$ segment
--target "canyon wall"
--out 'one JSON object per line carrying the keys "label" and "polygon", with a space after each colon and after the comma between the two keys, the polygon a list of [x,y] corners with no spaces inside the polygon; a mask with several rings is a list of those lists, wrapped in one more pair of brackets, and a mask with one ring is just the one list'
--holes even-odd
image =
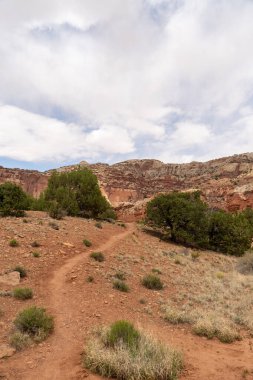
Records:
{"label": "canyon wall", "polygon": [[[240,210],[248,206],[253,207],[253,152],[209,161],[204,163],[198,162],[193,162],[186,164],[165,164],[157,160],[131,160],[111,165],[98,163],[89,165],[86,161],[76,165],[59,168],[58,172],[75,170],[79,167],[88,167],[97,175],[102,191],[118,211],[119,215],[126,220],[130,220],[142,217],[145,203],[156,194],[175,190],[180,191],[186,191],[201,190],[204,198],[211,207],[226,209],[230,211]],[[51,171],[41,173],[37,171],[14,169],[7,169],[0,167],[0,183],[10,181],[18,184],[26,191],[36,197],[46,188]]]}

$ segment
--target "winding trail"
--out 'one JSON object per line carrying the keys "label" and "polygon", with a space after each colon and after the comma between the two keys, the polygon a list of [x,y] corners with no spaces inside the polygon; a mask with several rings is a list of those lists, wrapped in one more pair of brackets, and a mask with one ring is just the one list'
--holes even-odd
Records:
{"label": "winding trail", "polygon": [[[87,378],[87,374],[83,373],[80,364],[80,357],[83,347],[83,342],[75,323],[78,317],[82,316],[81,305],[73,310],[71,303],[73,296],[69,291],[70,285],[66,280],[66,276],[72,271],[75,266],[81,264],[94,249],[91,249],[83,253],[70,259],[61,267],[54,272],[53,277],[49,283],[47,289],[49,296],[47,304],[50,311],[55,317],[55,330],[51,340],[51,350],[45,354],[45,359],[42,363],[27,374],[26,380],[32,380],[36,379],[45,380],[66,380]],[[125,238],[134,231],[134,225],[129,224],[126,231],[110,238],[106,243],[96,247],[96,250],[104,251],[109,249]],[[99,377],[89,375],[88,379],[98,379]]]}

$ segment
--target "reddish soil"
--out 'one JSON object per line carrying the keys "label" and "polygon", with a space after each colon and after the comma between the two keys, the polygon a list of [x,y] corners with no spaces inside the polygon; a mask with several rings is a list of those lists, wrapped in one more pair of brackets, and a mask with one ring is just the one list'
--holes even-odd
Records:
{"label": "reddish soil", "polygon": [[[55,318],[55,331],[46,341],[16,354],[12,357],[0,360],[0,379],[11,380],[23,380],[42,379],[53,380],[102,379],[81,368],[82,355],[88,335],[96,325],[109,323],[118,319],[129,319],[168,344],[175,346],[183,352],[185,360],[185,368],[180,379],[199,380],[215,379],[220,380],[253,379],[253,353],[251,340],[247,337],[241,341],[229,345],[213,340],[193,336],[186,326],[173,326],[165,322],[161,314],[161,304],[170,298],[177,290],[171,286],[170,278],[162,274],[161,276],[166,286],[164,290],[159,292],[147,290],[140,285],[141,277],[155,267],[165,267],[166,263],[154,253],[158,250],[179,250],[183,248],[159,241],[156,237],[145,234],[134,224],[130,224],[125,228],[107,223],[103,223],[103,229],[95,228],[95,221],[70,218],[57,222],[60,230],[54,230],[48,223],[53,221],[43,213],[32,212],[27,216],[28,223],[24,223],[21,219],[0,219],[0,272],[4,272],[18,264],[28,269],[28,277],[21,280],[21,285],[33,288],[35,296],[33,300],[19,301],[8,297],[0,298],[0,306],[4,313],[0,320],[0,341],[6,343],[11,332],[12,322],[19,311],[28,306],[34,304],[45,307]],[[113,274],[120,269],[125,271],[130,289],[130,293],[122,293],[112,288]],[[103,263],[98,263],[90,259],[89,254],[95,250],[104,252],[106,259]],[[9,247],[9,241],[15,237],[20,243],[19,247],[13,248]],[[87,248],[81,243],[85,237],[94,243],[91,248]],[[180,276],[180,268],[175,265],[173,272],[174,276]],[[38,248],[32,248],[31,243],[35,240],[42,245]],[[32,251],[39,251],[41,255],[38,259],[32,256]],[[87,282],[87,276],[94,276],[94,282]],[[0,290],[9,290],[12,288],[1,285]],[[140,299],[145,300],[145,304],[140,304]]]}

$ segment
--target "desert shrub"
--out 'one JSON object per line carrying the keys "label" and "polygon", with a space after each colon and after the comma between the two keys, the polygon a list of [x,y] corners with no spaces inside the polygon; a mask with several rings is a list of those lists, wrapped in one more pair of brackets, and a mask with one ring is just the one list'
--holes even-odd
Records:
{"label": "desert shrub", "polygon": [[142,285],[147,288],[153,290],[159,290],[163,289],[163,284],[161,280],[158,276],[151,274],[147,275],[142,279]]}
{"label": "desert shrub", "polygon": [[175,264],[180,265],[182,264],[182,262],[180,258],[178,257],[176,257],[174,261]]}
{"label": "desert shrub", "polygon": [[192,323],[193,321],[193,319],[191,315],[188,310],[179,309],[171,305],[169,305],[166,309],[164,317],[166,321],[172,324],[177,324]]}
{"label": "desert shrub", "polygon": [[59,230],[59,225],[57,223],[53,222],[49,222],[49,226],[53,229],[55,230]]}
{"label": "desert shrub", "polygon": [[159,195],[147,204],[146,214],[147,216],[147,221],[157,227],[162,227],[165,232],[166,236],[175,242],[189,246],[196,247],[207,248],[237,256],[241,256],[246,250],[250,248],[253,235],[253,210],[249,209],[243,212],[235,213],[230,213],[223,211],[219,211],[209,210],[206,204],[200,200],[200,192],[190,193],[175,193]]}
{"label": "desert shrub", "polygon": [[123,281],[119,280],[115,280],[113,283],[113,288],[118,290],[122,292],[129,292],[129,286]]}
{"label": "desert shrub", "polygon": [[54,219],[59,220],[63,219],[63,218],[66,214],[60,204],[56,201],[51,201],[49,205],[49,210],[48,208],[49,216]]}
{"label": "desert shrub", "polygon": [[138,347],[140,338],[140,334],[130,322],[124,320],[120,320],[113,323],[110,327],[107,333],[106,338],[106,344],[112,347],[114,347],[117,345],[122,344],[128,347],[128,348],[135,349]]}
{"label": "desert shrub", "polygon": [[87,277],[87,282],[89,283],[93,283],[94,281],[94,277],[90,275],[90,276]]}
{"label": "desert shrub", "polygon": [[36,341],[41,341],[45,339],[53,330],[54,326],[53,317],[46,313],[45,309],[34,306],[29,308],[25,309],[19,313],[14,322],[14,324],[18,331],[28,334],[31,337]]}
{"label": "desert shrub", "polygon": [[162,274],[161,270],[157,268],[152,268],[152,273],[160,275]]}
{"label": "desert shrub", "polygon": [[217,211],[212,213],[210,217],[209,234],[209,242],[210,248],[217,251],[226,253],[237,256],[242,256],[245,251],[250,248],[252,239],[252,231],[248,222],[247,218],[241,213],[232,214],[221,211]]}
{"label": "desert shrub", "polygon": [[9,182],[0,185],[0,216],[11,216],[22,217],[25,215],[24,210],[29,209],[30,205],[30,200],[27,194],[18,186]]}
{"label": "desert shrub", "polygon": [[85,239],[84,238],[83,243],[86,247],[91,247],[92,245],[92,244],[89,240]]}
{"label": "desert shrub", "polygon": [[40,253],[36,251],[32,253],[33,257],[35,258],[39,258],[40,257]]}
{"label": "desert shrub", "polygon": [[79,216],[88,218],[93,217],[95,218],[107,211],[111,209],[111,207],[106,198],[102,196],[96,176],[91,171],[86,168],[81,169],[70,172],[65,172],[61,173],[53,172],[49,180],[47,188],[44,194],[44,199],[48,206],[53,206],[56,210],[59,208],[63,210],[67,215],[74,216]]}
{"label": "desert shrub", "polygon": [[192,251],[191,253],[191,257],[193,260],[197,260],[198,259],[200,255],[199,251]]}
{"label": "desert shrub", "polygon": [[121,271],[117,271],[114,275],[115,278],[122,281],[126,280],[126,277],[125,273],[124,273]]}
{"label": "desert shrub", "polygon": [[15,288],[13,291],[13,297],[17,299],[24,300],[31,299],[33,297],[33,293],[32,289],[28,288]]}
{"label": "desert shrub", "polygon": [[103,228],[102,224],[100,222],[96,222],[95,225],[96,228],[101,229]]}
{"label": "desert shrub", "polygon": [[101,262],[102,262],[106,259],[105,258],[102,252],[92,252],[90,255],[90,257],[96,261]]}
{"label": "desert shrub", "polygon": [[10,239],[9,246],[12,247],[18,247],[19,245],[18,241],[16,239],[12,239],[11,241]]}
{"label": "desert shrub", "polygon": [[238,259],[237,266],[236,266],[238,271],[243,274],[253,274],[253,252],[252,250],[248,250],[243,256]]}
{"label": "desert shrub", "polygon": [[[164,380],[175,380],[182,369],[182,358],[181,354],[169,347],[163,345],[149,336],[136,330],[129,322],[124,321],[120,321],[113,324],[110,328],[98,331],[96,335],[89,340],[84,357],[84,365],[93,372],[103,376],[124,380],[145,380],[149,379]],[[110,338],[108,345],[108,337]]]}
{"label": "desert shrub", "polygon": [[206,338],[211,339],[216,337],[223,343],[231,343],[236,340],[240,340],[240,336],[238,332],[235,328],[231,326],[229,322],[221,318],[213,318],[209,316],[205,316],[200,318],[199,318],[193,326],[193,331],[196,335],[208,337]]}
{"label": "desert shrub", "polygon": [[36,211],[46,211],[48,206],[46,201],[45,200],[44,193],[41,193],[40,197],[38,199],[36,198],[30,198],[31,206],[30,204],[30,209]]}
{"label": "desert shrub", "polygon": [[250,228],[252,232],[253,235],[253,209],[250,207],[246,207],[241,213],[247,220]]}
{"label": "desert shrub", "polygon": [[115,212],[112,208],[108,208],[108,209],[98,215],[98,218],[104,220],[111,222],[116,220],[117,216]]}
{"label": "desert shrub", "polygon": [[39,243],[36,241],[35,241],[31,243],[31,246],[34,248],[40,247],[40,243]]}
{"label": "desert shrub", "polygon": [[10,336],[10,343],[12,347],[13,347],[18,351],[20,351],[25,348],[32,344],[32,340],[29,334],[24,333],[17,331]]}
{"label": "desert shrub", "polygon": [[161,227],[169,228],[171,240],[181,244],[198,247],[199,246],[203,247],[208,245],[208,220],[207,215],[208,209],[206,204],[200,200],[200,192],[190,193],[172,193],[158,196],[148,203],[146,212],[148,220]]}
{"label": "desert shrub", "polygon": [[25,268],[21,266],[15,266],[17,267],[13,268],[13,271],[16,271],[20,273],[20,277],[23,278],[27,277],[27,272]]}

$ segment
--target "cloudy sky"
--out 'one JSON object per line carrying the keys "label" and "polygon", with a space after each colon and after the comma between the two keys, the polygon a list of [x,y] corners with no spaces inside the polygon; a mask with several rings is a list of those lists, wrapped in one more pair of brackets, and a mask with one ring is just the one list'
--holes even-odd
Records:
{"label": "cloudy sky", "polygon": [[188,162],[194,160],[204,160],[253,150],[253,0],[34,0],[0,0],[0,166],[45,169],[86,160],[90,162],[115,162],[133,158],[155,158],[167,162]]}

